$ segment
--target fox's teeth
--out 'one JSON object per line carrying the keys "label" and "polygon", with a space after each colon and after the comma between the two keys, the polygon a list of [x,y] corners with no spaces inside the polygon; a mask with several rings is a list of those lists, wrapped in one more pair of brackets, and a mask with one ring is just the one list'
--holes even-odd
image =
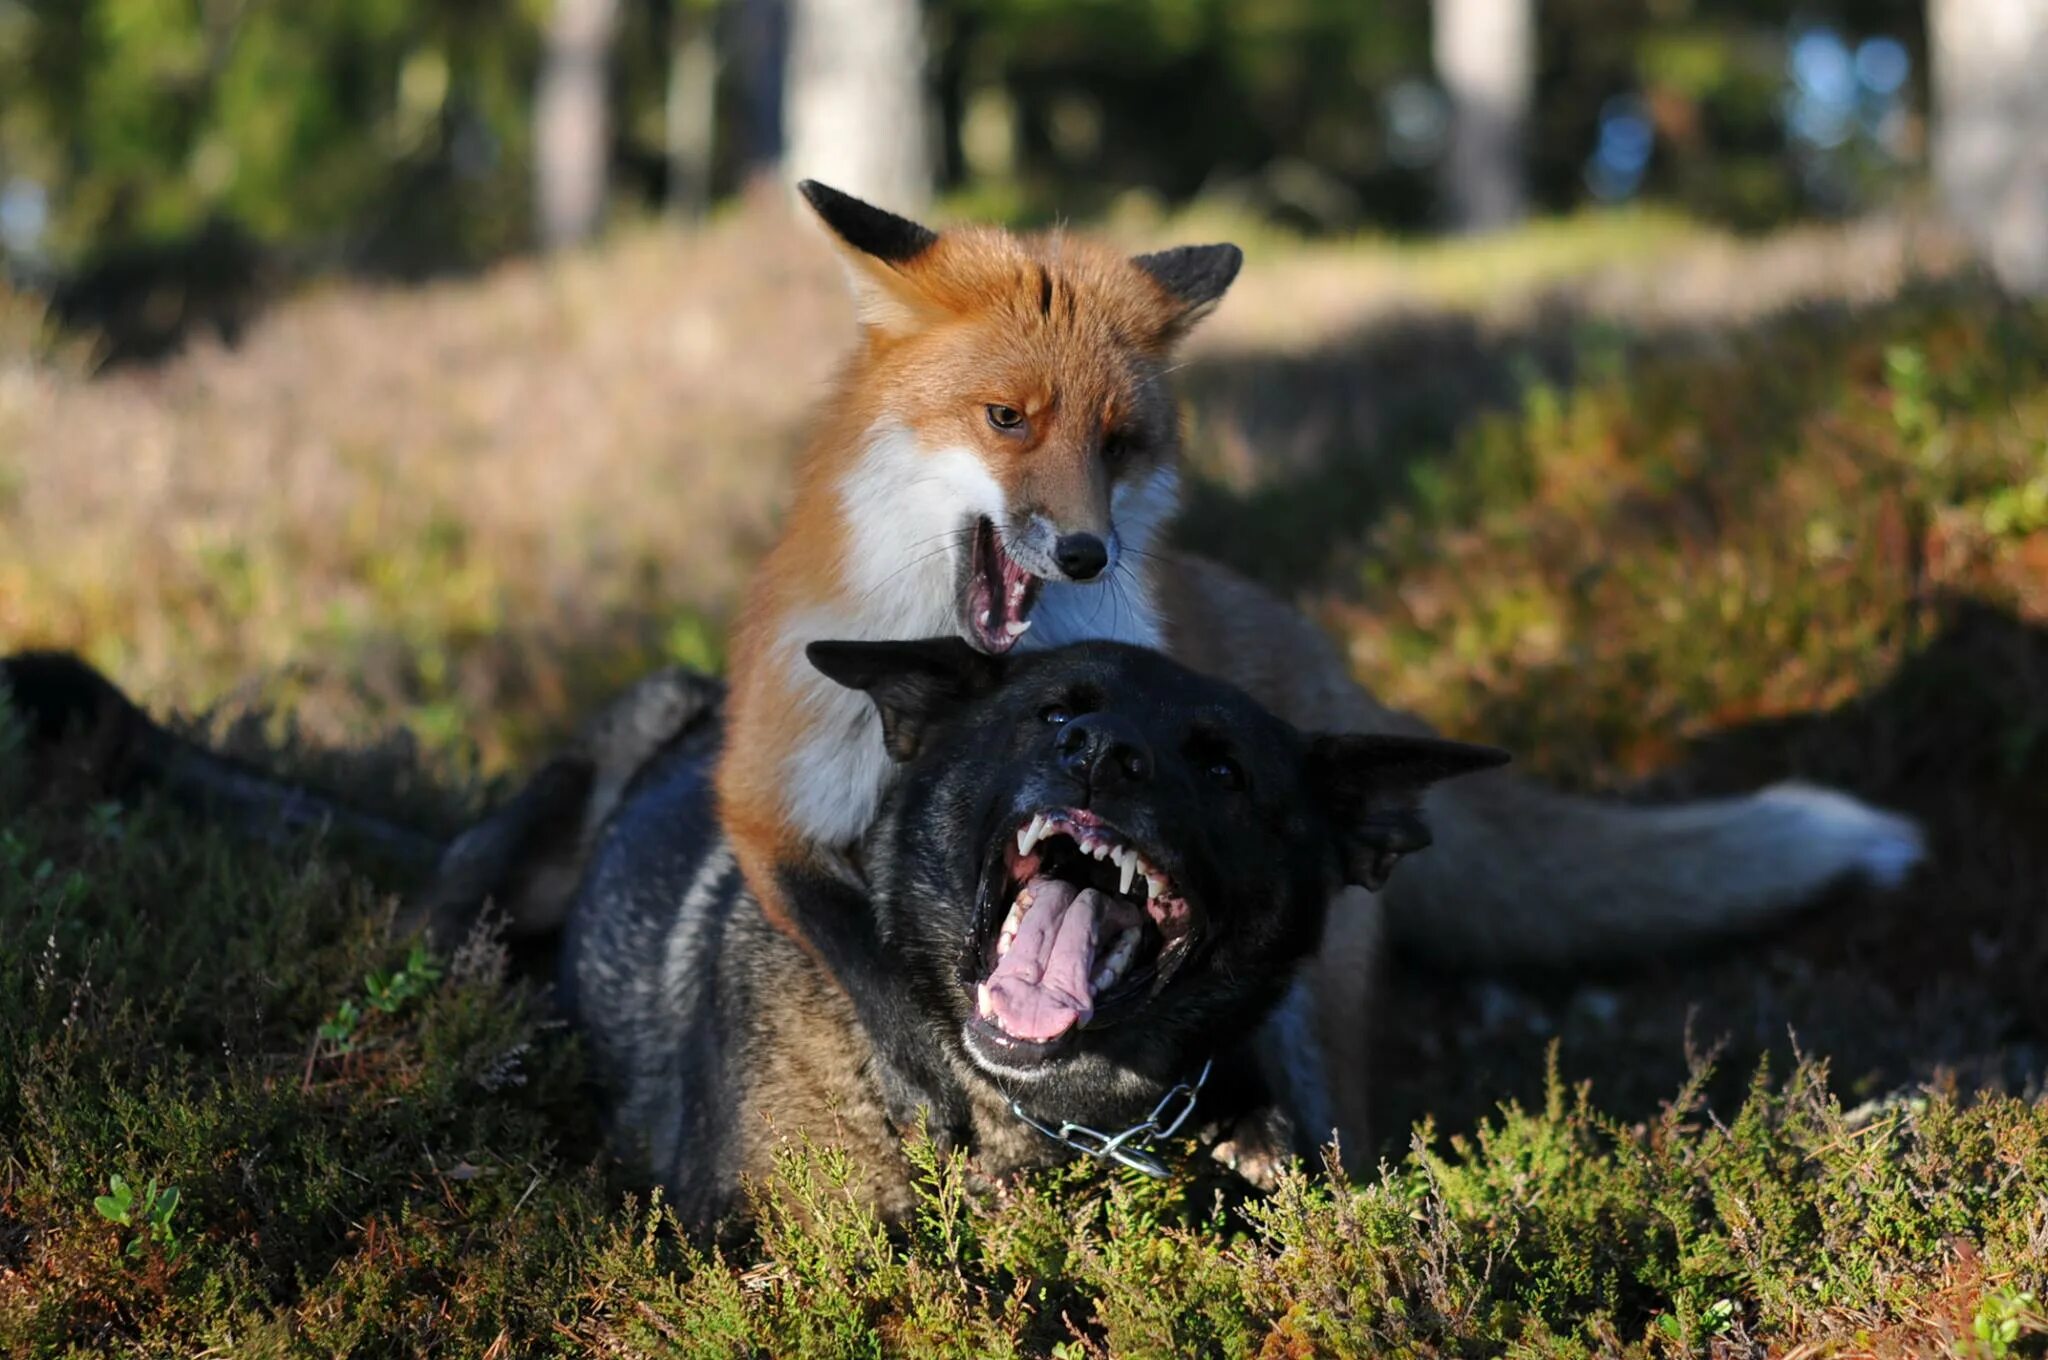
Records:
{"label": "fox's teeth", "polygon": [[985,981],[977,984],[977,1014],[983,1018],[989,1018],[993,1016],[994,1010],[989,989]]}
{"label": "fox's teeth", "polygon": [[1017,835],[1018,850],[1020,855],[1028,855],[1035,846],[1043,837],[1046,831],[1046,819],[1043,814],[1035,815],[1028,827],[1020,828]]}
{"label": "fox's teeth", "polygon": [[980,613],[980,624],[984,627],[990,626],[991,622],[991,611],[985,610]]}
{"label": "fox's teeth", "polygon": [[1015,603],[1021,601],[1025,588],[1024,580],[1020,579],[1010,584],[1008,595],[1010,602]]}
{"label": "fox's teeth", "polygon": [[1089,853],[1098,861],[1108,858],[1113,848],[1106,841],[1094,841],[1089,848]]}
{"label": "fox's teeth", "polygon": [[1006,634],[1012,638],[1020,637],[1031,628],[1032,624],[1030,620],[1019,619],[1008,622],[1005,626]]}
{"label": "fox's teeth", "polygon": [[1126,894],[1130,891],[1133,880],[1137,873],[1137,858],[1134,852],[1127,852],[1120,861],[1121,877],[1119,889],[1119,894]]}
{"label": "fox's teeth", "polygon": [[1161,895],[1166,890],[1166,881],[1162,875],[1148,872],[1146,876],[1147,892],[1148,901]]}

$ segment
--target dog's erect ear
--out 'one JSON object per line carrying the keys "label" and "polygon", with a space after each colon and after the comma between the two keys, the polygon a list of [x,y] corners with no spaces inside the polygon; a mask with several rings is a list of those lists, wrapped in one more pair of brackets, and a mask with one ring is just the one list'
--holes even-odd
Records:
{"label": "dog's erect ear", "polygon": [[949,637],[915,641],[872,642],[820,641],[806,647],[806,656],[817,670],[842,685],[868,693],[880,716],[886,749],[899,762],[915,758],[932,726],[998,686],[1008,665],[1004,659],[979,652],[961,638]]}
{"label": "dog's erect ear", "polygon": [[909,274],[913,265],[938,242],[938,235],[926,227],[811,179],[797,185],[801,194],[841,246],[861,320],[865,324],[886,331],[913,329],[930,305]]}
{"label": "dog's erect ear", "polygon": [[1399,857],[1426,848],[1433,840],[1420,808],[1427,787],[1441,780],[1501,766],[1509,760],[1508,753],[1494,748],[1423,737],[1347,734],[1317,736],[1309,744],[1307,779],[1311,791],[1323,801],[1338,832],[1346,880],[1375,891],[1383,886]]}
{"label": "dog's erect ear", "polygon": [[1179,247],[1134,257],[1132,262],[1147,273],[1181,307],[1168,329],[1176,336],[1185,332],[1220,300],[1239,272],[1243,258],[1240,248],[1230,243]]}

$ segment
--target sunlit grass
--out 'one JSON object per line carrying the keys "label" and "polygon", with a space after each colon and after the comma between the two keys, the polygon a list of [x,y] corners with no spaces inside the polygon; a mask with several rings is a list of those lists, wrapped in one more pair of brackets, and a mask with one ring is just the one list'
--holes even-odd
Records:
{"label": "sunlit grass", "polygon": [[[602,1161],[576,1047],[487,942],[425,967],[384,934],[390,889],[320,845],[259,851],[166,807],[32,802],[0,730],[0,918],[17,966],[0,974],[0,1349],[9,1354],[1337,1355],[2038,1354],[2048,1339],[2048,1108],[2039,1101],[2048,771],[2048,313],[1963,283],[1878,287],[1814,236],[1739,247],[1661,218],[1622,215],[1443,245],[1254,243],[1254,268],[1189,372],[1197,487],[1185,537],[1304,599],[1379,693],[1571,785],[1715,790],[1793,774],[1839,782],[1927,821],[1938,865],[1887,908],[1838,905],[1788,939],[1601,978],[1596,1002],[1401,982],[1386,1047],[1385,1171],[1354,1190],[1306,1170],[1268,1200],[1248,1200],[1198,1159],[1166,1185],[1079,1171],[994,1190],[925,1155],[925,1210],[893,1232],[852,1204],[834,1154],[792,1155],[753,1243],[699,1253]],[[847,326],[829,263],[736,219],[684,244],[634,232],[605,253],[409,295],[335,288],[283,307],[239,354],[206,349],[160,370],[88,378],[15,308],[0,355],[0,642],[79,647],[157,710],[272,706],[270,759],[443,826],[630,676],[661,659],[716,668],[734,589],[773,526],[789,447]],[[167,1241],[94,1207],[113,1179],[179,1191]],[[1651,286],[1687,269],[1745,298],[1724,312]],[[395,727],[418,741],[375,762],[348,750]],[[1399,1116],[1433,1116],[1411,1144]]]}

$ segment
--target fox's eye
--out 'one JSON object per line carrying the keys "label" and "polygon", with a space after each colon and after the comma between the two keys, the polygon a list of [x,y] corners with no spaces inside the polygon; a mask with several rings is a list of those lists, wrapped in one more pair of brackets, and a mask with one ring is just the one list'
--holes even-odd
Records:
{"label": "fox's eye", "polygon": [[1046,724],[1056,726],[1063,725],[1071,719],[1072,713],[1066,706],[1059,704],[1052,704],[1041,710],[1040,717]]}
{"label": "fox's eye", "polygon": [[1025,421],[1022,413],[1011,407],[999,404],[991,404],[986,407],[986,412],[989,422],[994,428],[1004,431],[1012,431],[1021,427]]}
{"label": "fox's eye", "polygon": [[1216,758],[1209,763],[1207,771],[1208,775],[1225,789],[1238,790],[1244,788],[1244,777],[1242,769],[1235,761],[1228,758]]}

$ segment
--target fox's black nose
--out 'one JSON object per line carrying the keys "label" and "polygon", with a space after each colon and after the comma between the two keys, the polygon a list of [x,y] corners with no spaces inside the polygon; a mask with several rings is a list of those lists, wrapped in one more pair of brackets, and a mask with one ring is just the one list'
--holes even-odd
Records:
{"label": "fox's black nose", "polygon": [[1102,538],[1091,533],[1075,533],[1060,536],[1055,543],[1054,556],[1058,566],[1068,578],[1078,581],[1091,580],[1103,571],[1108,561],[1108,550]]}
{"label": "fox's black nose", "polygon": [[1153,767],[1152,755],[1141,737],[1125,723],[1102,714],[1089,714],[1072,718],[1060,728],[1054,744],[1062,766],[1095,790],[1149,781]]}

